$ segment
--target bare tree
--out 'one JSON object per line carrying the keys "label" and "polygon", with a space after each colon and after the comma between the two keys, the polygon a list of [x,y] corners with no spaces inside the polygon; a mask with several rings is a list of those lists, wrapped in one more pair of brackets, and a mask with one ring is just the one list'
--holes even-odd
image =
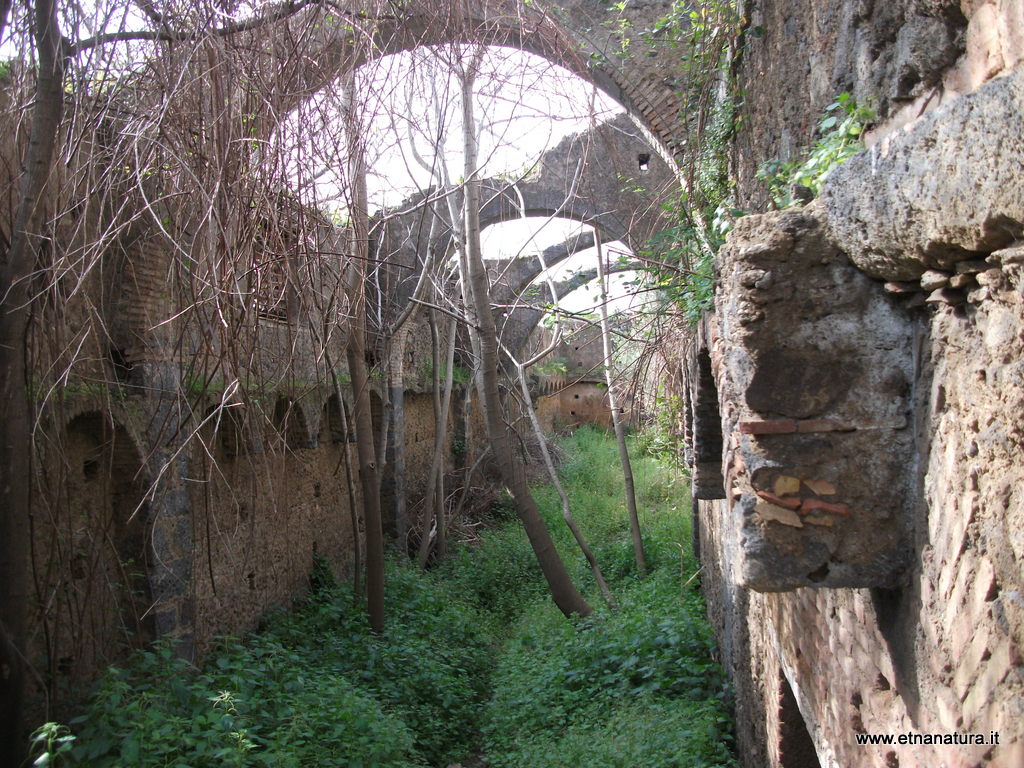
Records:
{"label": "bare tree", "polygon": [[[29,557],[30,538],[29,501],[31,474],[29,444],[33,414],[29,396],[26,340],[31,309],[31,280],[37,266],[39,240],[34,237],[44,207],[41,195],[50,172],[63,110],[64,53],[55,0],[38,0],[34,7],[35,45],[38,57],[35,103],[28,149],[23,162],[22,183],[13,229],[0,270],[0,393],[6,409],[2,425],[0,468],[0,583],[4,584],[0,600],[0,684],[0,763],[18,765],[23,748],[19,733],[24,686],[27,613],[30,602]],[[0,8],[0,19],[6,20],[8,7]]]}
{"label": "bare tree", "polygon": [[349,176],[352,187],[351,202],[351,236],[347,283],[353,318],[348,338],[347,357],[353,390],[355,430],[366,534],[366,570],[367,604],[371,629],[378,634],[384,630],[384,552],[377,451],[375,449],[370,397],[370,382],[366,360],[366,297],[368,268],[370,259],[365,160],[365,153],[362,143],[361,121],[358,116],[354,93],[350,82],[346,102],[346,134],[348,138],[350,171]]}
{"label": "bare tree", "polygon": [[518,515],[525,529],[554,601],[565,615],[588,616],[591,609],[573,583],[561,559],[529,489],[522,463],[515,460],[509,427],[504,418],[504,410],[499,392],[499,361],[497,332],[491,308],[490,289],[480,245],[480,186],[476,130],[473,103],[473,86],[479,61],[479,52],[475,52],[463,66],[460,76],[464,149],[465,187],[464,203],[468,304],[471,332],[476,337],[479,350],[479,367],[478,390],[490,444],[505,483],[513,497]]}
{"label": "bare tree", "polygon": [[[265,71],[249,66],[246,79],[238,76],[265,26],[285,24],[310,3],[272,5],[247,19],[218,26],[215,15],[184,5],[173,19],[148,4],[149,30],[110,29],[111,20],[130,16],[123,3],[95,10],[102,22],[83,33],[82,8],[43,0],[29,4],[30,24],[20,15],[17,43],[36,64],[4,83],[4,116],[33,115],[26,149],[19,132],[5,139],[5,154],[13,143],[22,172],[9,230],[0,229],[3,251],[0,269],[0,388],[8,408],[0,440],[0,666],[0,764],[17,764],[25,670],[30,668],[28,622],[36,622],[56,665],[55,637],[70,633],[50,606],[59,604],[50,564],[31,559],[30,514],[38,531],[56,524],[58,496],[49,492],[59,480],[34,473],[33,460],[44,451],[38,436],[59,419],[64,386],[88,376],[100,398],[114,404],[124,395],[110,368],[133,363],[105,351],[121,342],[107,322],[109,308],[100,275],[117,273],[146,237],[166,245],[164,318],[145,330],[157,360],[182,360],[181,366],[156,363],[167,398],[152,419],[154,448],[147,458],[151,501],[187,452],[211,450],[201,437],[205,429],[218,430],[242,411],[246,429],[259,430],[272,419],[247,393],[245,383],[262,364],[258,330],[264,310],[276,311],[293,345],[301,316],[288,307],[316,303],[309,274],[300,264],[318,260],[312,234],[319,225],[282,192],[283,165],[264,139],[271,120],[255,121],[256,112],[270,111],[275,97],[263,90]],[[322,345],[336,342],[342,314],[326,296]],[[267,265],[278,271],[280,292],[273,308],[265,304]],[[225,381],[214,412],[193,411],[214,393],[213,381]],[[136,46],[147,55],[147,67],[134,69],[126,45]],[[314,30],[313,19],[287,27],[297,38]],[[0,31],[11,31],[11,6],[0,6]],[[288,476],[256,479],[279,491],[287,487]],[[21,83],[34,79],[33,98],[19,103]],[[210,477],[224,476],[214,462],[206,461]],[[61,18],[70,19],[68,40],[61,35]],[[31,41],[23,35],[27,25],[36,31]]]}
{"label": "bare tree", "polygon": [[626,443],[625,430],[621,417],[622,409],[619,403],[617,383],[612,370],[613,353],[608,308],[608,290],[607,267],[599,233],[595,233],[596,238],[598,271],[600,283],[600,314],[605,373],[610,412],[623,472],[625,492],[635,563],[639,574],[643,577],[647,572],[642,533],[639,522],[631,463]]}

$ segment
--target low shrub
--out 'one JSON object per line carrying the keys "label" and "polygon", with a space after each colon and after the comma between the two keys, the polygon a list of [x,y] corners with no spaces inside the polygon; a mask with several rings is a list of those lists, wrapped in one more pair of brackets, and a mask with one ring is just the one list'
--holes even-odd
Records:
{"label": "low shrub", "polygon": [[487,693],[492,652],[475,610],[453,596],[437,579],[423,578],[407,566],[391,565],[387,577],[388,627],[380,638],[370,635],[364,611],[352,607],[347,596],[321,564],[314,573],[312,595],[289,612],[277,611],[265,618],[262,628],[242,641],[229,639],[210,655],[201,671],[176,657],[167,643],[137,655],[128,669],[110,669],[89,703],[87,714],[72,723],[77,738],[61,757],[70,765],[118,768],[201,765],[298,767],[303,766],[417,766],[452,762],[465,756],[475,735],[479,709]]}

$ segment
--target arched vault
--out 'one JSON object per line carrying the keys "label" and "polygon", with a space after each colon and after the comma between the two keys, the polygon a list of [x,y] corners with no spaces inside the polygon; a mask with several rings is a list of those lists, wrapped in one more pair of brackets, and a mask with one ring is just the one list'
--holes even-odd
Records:
{"label": "arched vault", "polygon": [[[518,356],[525,347],[531,335],[545,314],[545,310],[537,307],[534,303],[524,302],[508,310],[500,327],[502,344],[508,349]],[[574,273],[555,283],[555,292],[560,299],[565,297],[577,289],[594,281],[598,276],[596,267]],[[642,269],[643,265],[635,259],[610,263],[606,273],[613,274]],[[541,295],[541,301],[550,301],[548,287],[538,285]]]}
{"label": "arched vault", "polygon": [[[686,121],[677,62],[683,59],[674,41],[657,37],[632,34],[627,44],[615,29],[654,29],[662,19],[665,9],[659,4],[638,4],[623,11],[582,0],[469,0],[441,3],[424,0],[350,0],[342,5],[316,0],[278,25],[274,35],[257,29],[253,46],[257,53],[253,78],[258,78],[276,114],[285,114],[301,101],[368,60],[429,45],[472,43],[514,47],[540,56],[593,83],[624,108],[663,157],[670,158],[671,148],[685,132]],[[296,55],[296,41],[301,41],[301,55]]]}
{"label": "arched vault", "polygon": [[[543,154],[533,173],[523,180],[485,179],[481,220],[483,226],[530,216],[556,216],[581,222],[599,233],[603,242],[622,241],[635,251],[666,225],[662,206],[676,190],[672,171],[662,161],[652,161],[645,172],[638,171],[637,155],[650,155],[651,146],[624,115],[584,133],[571,136]],[[453,190],[430,189],[377,216],[371,230],[376,260],[381,270],[390,307],[383,314],[390,317],[410,300],[424,265],[439,263],[452,252],[452,224],[446,198]],[[544,269],[535,253],[518,259],[489,261],[495,303],[511,303]],[[587,233],[544,251],[544,262],[548,267],[594,244],[594,234]]]}

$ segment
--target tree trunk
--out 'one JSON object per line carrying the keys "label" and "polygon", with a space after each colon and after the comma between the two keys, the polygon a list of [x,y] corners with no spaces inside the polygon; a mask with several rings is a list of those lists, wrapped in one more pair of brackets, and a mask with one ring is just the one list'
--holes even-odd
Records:
{"label": "tree trunk", "polygon": [[371,630],[376,633],[384,632],[384,559],[380,488],[371,409],[370,384],[366,359],[366,281],[369,256],[366,174],[361,125],[355,113],[353,88],[349,85],[346,95],[346,132],[348,137],[351,193],[351,248],[347,267],[348,289],[353,316],[347,346],[347,356],[353,391],[353,418],[356,436],[357,455],[364,513],[367,606]]}
{"label": "tree trunk", "polygon": [[432,311],[430,319],[434,352],[433,393],[435,424],[434,446],[427,488],[424,498],[425,503],[423,530],[418,553],[418,565],[422,570],[426,567],[431,549],[430,524],[432,510],[437,532],[436,543],[438,558],[444,558],[446,550],[443,474],[444,470],[443,462],[444,450],[447,444],[448,414],[450,407],[454,378],[454,355],[457,331],[456,319],[451,319],[445,360],[446,370],[443,393],[440,380],[440,344],[436,330],[437,322]]}
{"label": "tree trunk", "polygon": [[600,283],[600,312],[605,372],[611,418],[617,443],[623,473],[626,499],[636,566],[641,577],[646,577],[647,571],[642,536],[638,518],[633,477],[617,395],[617,391],[612,370],[612,347],[607,305],[608,299],[607,271],[604,261],[604,253],[601,242],[600,233],[595,230],[595,240],[597,248],[598,272]]}
{"label": "tree trunk", "polygon": [[596,582],[609,608],[615,612],[618,606],[600,568],[596,558],[574,520],[568,496],[561,483],[556,469],[547,447],[546,441],[534,408],[528,385],[524,366],[513,360],[516,368],[520,386],[528,416],[539,444],[549,476],[560,498],[563,518],[589,565]]}
{"label": "tree trunk", "polygon": [[349,517],[352,534],[353,550],[353,600],[355,605],[362,601],[362,567],[361,544],[359,536],[359,518],[354,483],[354,474],[352,464],[350,435],[351,431],[345,403],[338,380],[338,372],[332,361],[330,353],[325,349],[325,359],[337,401],[342,430],[342,452],[341,461],[343,465],[349,509]]}
{"label": "tree trunk", "polygon": [[[388,330],[385,340],[388,364],[390,388],[390,420],[387,457],[390,463],[391,487],[391,505],[395,534],[403,552],[407,552],[409,529],[406,485],[404,373],[405,349],[409,334],[409,323],[414,322],[422,308],[421,300],[440,258],[428,254],[424,260],[417,283],[408,304]],[[439,217],[433,216],[426,243],[433,243]]]}
{"label": "tree trunk", "polygon": [[19,765],[26,748],[21,732],[28,608],[31,602],[30,558],[31,406],[26,357],[31,295],[28,281],[36,265],[36,252],[31,239],[42,209],[41,194],[50,171],[63,111],[63,83],[64,61],[55,0],[38,0],[35,6],[35,31],[39,66],[31,134],[23,168],[22,186],[11,239],[0,273],[0,400],[5,410],[1,425],[0,447],[0,636],[0,765]]}
{"label": "tree trunk", "polygon": [[491,310],[489,286],[480,248],[480,194],[477,173],[477,150],[473,98],[473,82],[480,57],[474,55],[461,79],[465,173],[465,199],[464,208],[468,278],[465,283],[470,295],[467,299],[472,332],[478,338],[479,356],[479,394],[490,444],[504,481],[513,497],[516,509],[549,587],[554,602],[565,615],[587,616],[592,611],[573,583],[558,553],[529,489],[522,464],[515,460],[508,427],[505,422],[499,392],[499,363],[496,327]]}
{"label": "tree trunk", "polygon": [[387,438],[390,482],[390,513],[395,537],[404,550],[407,544],[408,530],[408,520],[405,479],[406,468],[405,439],[404,360],[408,330],[402,329],[386,340],[390,410],[388,417],[390,421]]}

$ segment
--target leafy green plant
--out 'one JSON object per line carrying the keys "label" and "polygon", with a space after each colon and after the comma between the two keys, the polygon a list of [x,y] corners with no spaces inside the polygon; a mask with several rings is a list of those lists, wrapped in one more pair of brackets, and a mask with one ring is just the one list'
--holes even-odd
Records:
{"label": "leafy green plant", "polygon": [[641,252],[641,257],[654,284],[661,289],[661,297],[668,304],[675,307],[690,326],[696,325],[703,313],[713,308],[715,284],[714,258],[737,217],[745,214],[726,200],[704,210],[697,221],[687,207],[687,199],[685,193],[678,202],[665,208],[676,216],[678,223],[657,233]]}
{"label": "leafy green plant", "polygon": [[682,705],[661,700],[648,699],[627,702],[603,722],[588,721],[569,725],[550,741],[537,741],[527,738],[517,740],[515,751],[504,756],[495,765],[522,768],[577,768],[581,766],[600,766],[604,768],[634,768],[638,766],[657,766],[661,768],[729,768],[736,765],[722,736],[730,726],[729,718],[713,705],[703,704]]}
{"label": "leafy green plant", "polygon": [[652,420],[644,426],[637,436],[637,446],[643,453],[669,463],[674,467],[683,472],[687,471],[683,455],[683,440],[680,431],[680,425],[683,403],[680,398],[659,392],[656,396],[655,404],[651,411]]}
{"label": "leafy green plant", "polygon": [[[470,381],[472,371],[461,366],[455,365],[452,370],[453,385],[457,387],[465,387]],[[432,360],[428,360],[423,364],[422,373],[423,380],[431,380],[434,374],[434,365]],[[442,364],[439,368],[439,376],[442,381],[447,377],[447,366]]]}
{"label": "leafy green plant", "polygon": [[[495,691],[485,718],[486,756],[491,765],[512,767],[597,765],[606,766],[667,765],[734,766],[730,750],[731,720],[728,713],[728,691],[722,670],[710,659],[711,637],[699,596],[691,588],[680,602],[677,576],[666,559],[659,568],[643,582],[610,572],[624,608],[618,613],[603,611],[574,625],[564,623],[545,601],[533,604],[506,647],[495,676]],[[671,739],[655,737],[667,722],[680,727]]]}
{"label": "leafy green plant", "polygon": [[566,362],[560,359],[553,359],[537,364],[533,367],[533,371],[537,374],[543,376],[554,376],[567,373],[568,369]]}
{"label": "leafy green plant", "polygon": [[457,547],[451,558],[438,567],[436,574],[449,583],[452,589],[473,605],[497,632],[515,619],[531,601],[543,599],[545,592],[543,578],[527,539],[511,507],[506,507],[502,524],[489,530],[483,540],[474,544]]}
{"label": "leafy green plant", "polygon": [[864,148],[862,136],[865,126],[875,119],[874,110],[856,103],[850,94],[843,92],[828,106],[818,125],[819,138],[803,160],[771,160],[762,164],[757,173],[757,178],[767,183],[773,204],[781,210],[800,202],[800,186],[806,190],[803,194],[817,195],[831,170]]}
{"label": "leafy green plant", "polygon": [[741,215],[729,201],[728,155],[735,127],[737,108],[741,98],[734,88],[731,63],[746,24],[736,0],[712,0],[695,4],[679,0],[673,0],[668,12],[639,35],[648,47],[668,46],[678,51],[679,72],[675,83],[680,91],[686,134],[679,137],[678,155],[687,191],[666,208],[677,222],[656,235],[639,254],[666,304],[679,310],[687,324],[694,325],[713,304],[715,279],[713,262],[735,215]]}
{"label": "leafy green plant", "polygon": [[31,737],[31,743],[30,756],[34,758],[32,765],[39,768],[56,766],[62,763],[58,758],[72,749],[76,736],[73,735],[68,727],[54,722],[47,722],[35,730]]}
{"label": "leafy green plant", "polygon": [[487,691],[490,649],[475,612],[437,580],[425,579],[407,567],[392,565],[387,581],[391,620],[383,637],[371,636],[362,610],[351,608],[348,591],[338,585],[326,564],[319,562],[310,577],[310,596],[290,612],[279,611],[268,615],[261,630],[244,640],[226,639],[199,671],[177,657],[166,642],[137,655],[126,669],[111,668],[91,699],[87,713],[73,722],[77,739],[62,751],[67,764],[99,768],[210,765],[294,768],[311,765],[416,766],[452,762],[465,756],[475,728],[476,715]]}
{"label": "leafy green plant", "polygon": [[[733,766],[728,691],[722,670],[711,660],[711,634],[695,584],[687,584],[680,597],[681,573],[688,577],[697,569],[689,553],[688,486],[673,468],[649,456],[635,455],[634,475],[645,510],[643,518],[650,574],[644,581],[636,578],[629,533],[621,503],[622,476],[606,470],[615,461],[616,445],[606,432],[584,427],[560,443],[566,455],[559,469],[579,525],[587,536],[622,607],[617,613],[602,609],[586,620],[568,624],[542,594],[526,604],[510,631],[493,678],[493,692],[484,716],[485,757],[489,765],[522,768],[541,766]],[[536,490],[538,505],[553,527],[558,523],[558,496],[542,488]],[[588,568],[578,554],[573,561],[572,543],[559,531],[557,544],[569,562],[574,562],[581,582]]]}

